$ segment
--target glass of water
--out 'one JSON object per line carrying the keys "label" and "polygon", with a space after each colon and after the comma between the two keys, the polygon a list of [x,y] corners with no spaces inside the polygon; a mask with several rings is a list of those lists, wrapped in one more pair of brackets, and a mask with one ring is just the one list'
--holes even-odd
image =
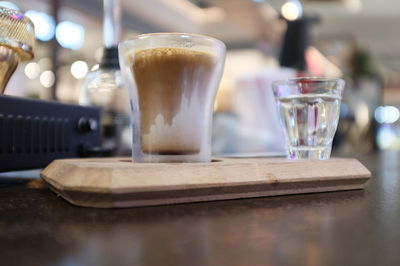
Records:
{"label": "glass of water", "polygon": [[339,117],[341,98],[345,82],[341,79],[319,78],[297,78],[286,80],[276,81],[272,85],[278,109],[281,124],[285,135],[287,155],[289,159],[313,159],[324,160],[330,158],[332,143],[333,138],[337,128]]}

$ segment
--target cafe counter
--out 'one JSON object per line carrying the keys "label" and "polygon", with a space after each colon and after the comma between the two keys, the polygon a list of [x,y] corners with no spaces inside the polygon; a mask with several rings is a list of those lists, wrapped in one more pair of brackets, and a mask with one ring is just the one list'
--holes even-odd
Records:
{"label": "cafe counter", "polygon": [[56,196],[38,176],[38,172],[18,173],[1,173],[0,178],[0,251],[1,265],[186,265],[373,265],[400,265],[400,160],[398,152],[386,151],[357,158],[373,173],[364,190],[269,197],[249,199],[124,209],[102,209],[75,207]]}

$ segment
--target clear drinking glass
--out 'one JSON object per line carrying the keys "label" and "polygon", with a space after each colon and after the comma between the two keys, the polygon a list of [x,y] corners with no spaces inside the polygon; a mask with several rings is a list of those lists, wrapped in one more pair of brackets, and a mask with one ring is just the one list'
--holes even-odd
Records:
{"label": "clear drinking glass", "polygon": [[273,82],[272,86],[278,109],[281,124],[285,135],[287,155],[289,159],[317,159],[322,160],[330,158],[332,142],[338,123],[341,99],[345,81],[340,79],[318,78],[300,78]]}
{"label": "clear drinking glass", "polygon": [[131,102],[133,130],[133,142],[132,157],[134,162],[210,162],[211,123],[214,101],[223,70],[226,47],[221,41],[210,37],[192,34],[180,33],[155,33],[140,35],[133,39],[122,42],[119,46],[119,58],[124,81],[130,94]]}

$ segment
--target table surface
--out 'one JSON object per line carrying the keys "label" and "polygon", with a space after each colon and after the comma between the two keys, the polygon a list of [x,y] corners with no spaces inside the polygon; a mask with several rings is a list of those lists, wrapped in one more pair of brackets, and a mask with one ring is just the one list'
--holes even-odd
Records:
{"label": "table surface", "polygon": [[364,190],[273,197],[141,208],[119,209],[98,209],[74,207],[52,193],[43,181],[26,177],[22,174],[0,176],[0,265],[219,265],[400,265],[400,155],[394,151],[364,156],[359,159],[372,171],[372,177]]}

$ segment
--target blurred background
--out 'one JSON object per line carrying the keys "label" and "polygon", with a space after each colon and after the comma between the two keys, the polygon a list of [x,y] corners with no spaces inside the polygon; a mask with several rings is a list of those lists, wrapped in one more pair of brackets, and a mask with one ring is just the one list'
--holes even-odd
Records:
{"label": "blurred background", "polygon": [[[347,82],[341,109],[341,119],[334,143],[335,153],[356,155],[366,153],[378,149],[400,149],[400,48],[398,44],[400,39],[400,10],[396,0],[160,0],[121,0],[121,10],[115,14],[120,20],[121,35],[116,38],[121,40],[130,38],[140,33],[159,32],[186,32],[203,34],[215,37],[224,41],[228,49],[226,64],[215,107],[213,134],[213,153],[218,154],[281,154],[283,150],[283,140],[276,117],[275,105],[270,85],[273,80],[302,76],[323,76],[344,78]],[[31,19],[35,26],[36,38],[35,59],[21,63],[7,86],[5,94],[78,104],[81,96],[81,90],[88,78],[88,72],[97,70],[103,54],[103,0],[15,0],[11,1],[0,1],[0,5],[19,10]]]}

